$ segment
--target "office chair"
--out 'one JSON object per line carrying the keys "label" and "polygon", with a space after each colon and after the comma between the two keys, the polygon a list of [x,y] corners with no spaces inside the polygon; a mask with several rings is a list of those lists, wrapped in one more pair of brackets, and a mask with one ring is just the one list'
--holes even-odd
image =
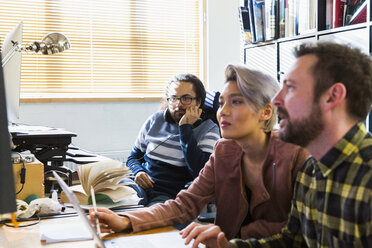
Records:
{"label": "office chair", "polygon": [[204,106],[202,106],[203,112],[202,120],[210,119],[218,125],[217,116],[216,118],[217,111],[219,107],[219,101],[220,92],[216,91],[208,91],[207,90],[206,95]]}
{"label": "office chair", "polygon": [[[218,123],[216,114],[219,107],[219,100],[220,92],[216,91],[207,91],[204,106],[202,107],[203,111],[203,119],[210,119],[218,125],[220,125]],[[197,218],[198,221],[202,222],[213,223],[215,218],[216,213],[215,210],[215,204],[214,200],[207,204],[207,205],[205,209],[204,208],[205,213],[200,214]]]}

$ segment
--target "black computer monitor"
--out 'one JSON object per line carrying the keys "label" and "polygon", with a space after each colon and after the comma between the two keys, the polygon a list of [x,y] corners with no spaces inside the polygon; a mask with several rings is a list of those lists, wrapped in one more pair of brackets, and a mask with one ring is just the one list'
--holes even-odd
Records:
{"label": "black computer monitor", "polygon": [[[8,129],[8,124],[6,104],[5,93],[4,79],[3,74],[3,69],[0,65],[0,214],[5,213],[9,213],[16,212],[16,198],[14,181],[13,174],[13,168],[11,160],[10,137]],[[0,62],[1,60],[1,54],[0,56]]]}

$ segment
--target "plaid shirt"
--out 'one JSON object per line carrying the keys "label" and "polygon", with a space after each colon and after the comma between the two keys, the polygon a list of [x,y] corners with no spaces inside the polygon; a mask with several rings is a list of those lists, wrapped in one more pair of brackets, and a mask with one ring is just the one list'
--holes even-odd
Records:
{"label": "plaid shirt", "polygon": [[259,240],[250,239],[246,241],[236,239],[231,241],[237,247],[372,247],[372,134],[367,133],[363,124],[358,122],[319,162],[312,158],[305,162],[298,174],[288,223],[280,233],[268,238]]}

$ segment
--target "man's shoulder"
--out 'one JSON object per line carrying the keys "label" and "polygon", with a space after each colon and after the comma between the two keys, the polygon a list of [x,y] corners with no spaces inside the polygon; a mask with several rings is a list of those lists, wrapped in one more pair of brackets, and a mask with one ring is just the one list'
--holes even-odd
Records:
{"label": "man's shoulder", "polygon": [[164,118],[164,111],[162,110],[160,110],[152,114],[149,118],[152,119]]}
{"label": "man's shoulder", "polygon": [[164,115],[164,111],[158,111],[154,113],[147,118],[142,127],[142,130],[146,130],[146,132],[150,132],[149,131],[154,129],[156,130],[160,130],[164,125],[167,125],[167,123],[165,120]]}
{"label": "man's shoulder", "polygon": [[165,121],[164,115],[164,111],[160,110],[161,111],[158,111],[149,116],[146,121],[148,123],[161,122]]}

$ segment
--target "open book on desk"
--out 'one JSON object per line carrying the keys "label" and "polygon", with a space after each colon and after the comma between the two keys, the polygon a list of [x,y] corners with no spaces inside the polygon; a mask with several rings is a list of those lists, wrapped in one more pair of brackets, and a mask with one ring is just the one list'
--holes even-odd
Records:
{"label": "open book on desk", "polygon": [[[93,163],[80,165],[77,169],[78,176],[81,184],[72,186],[70,188],[75,194],[81,205],[90,205],[92,204],[90,192],[91,185],[94,188],[95,195],[98,207],[105,203],[105,207],[109,206],[113,207],[137,205],[140,198],[138,198],[136,191],[127,185],[129,183],[119,183],[124,179],[128,177],[131,173],[128,167],[122,166],[122,162],[109,159]],[[69,201],[64,192],[61,192],[61,202],[68,203]]]}
{"label": "open book on desk", "polygon": [[[116,191],[105,193],[111,199],[107,199],[106,196],[99,195],[103,193],[96,192],[96,196],[99,196],[100,201],[97,201],[97,207],[102,208],[108,208],[112,210],[125,208],[128,207],[134,208],[142,206],[138,205],[139,199],[135,191],[133,194],[132,188],[126,187],[130,189],[124,189],[130,191],[128,195],[126,191],[124,194],[121,191],[115,192]],[[92,206],[90,198],[91,196],[86,194],[84,190],[81,185],[75,185],[69,187],[73,192],[78,199],[81,206],[84,210],[89,210]],[[61,194],[61,201],[65,203],[68,206],[69,201],[63,191]],[[122,199],[117,202],[112,201],[113,194],[118,194],[117,198]],[[123,199],[120,198],[124,197]]]}

